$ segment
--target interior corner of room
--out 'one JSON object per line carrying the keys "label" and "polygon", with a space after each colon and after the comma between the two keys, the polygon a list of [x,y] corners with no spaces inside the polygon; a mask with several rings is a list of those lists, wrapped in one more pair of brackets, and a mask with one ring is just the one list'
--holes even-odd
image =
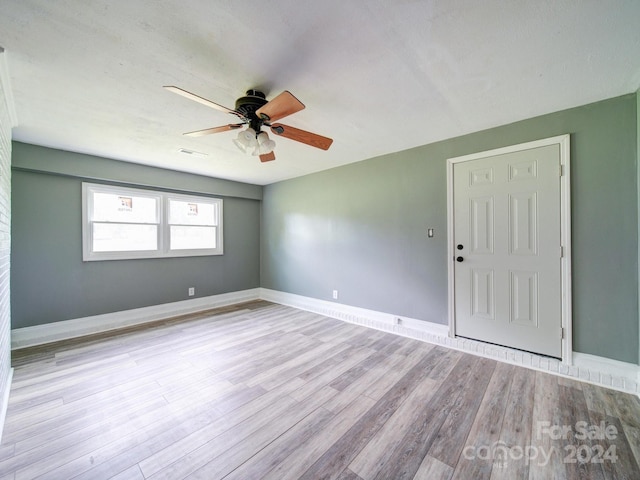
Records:
{"label": "interior corner of room", "polygon": [[[540,114],[518,117],[478,128],[466,128],[473,124],[444,118],[442,122],[458,126],[457,134],[395,148],[392,129],[388,131],[389,149],[351,162],[352,144],[340,151],[347,161],[323,164],[321,158],[292,146],[290,160],[278,155],[275,173],[259,177],[249,157],[231,157],[227,145],[213,148],[207,161],[219,160],[220,168],[245,168],[245,177],[215,176],[197,170],[150,163],[149,154],[131,151],[118,155],[101,155],[84,147],[57,148],[29,140],[31,133],[15,138],[21,119],[12,90],[10,47],[0,51],[0,435],[12,380],[11,351],[242,302],[261,299],[448,347],[640,395],[640,90],[631,91]],[[452,241],[449,223],[447,163],[450,159],[565,135],[569,136],[570,160],[571,301],[568,350],[553,358],[457,335],[450,330]],[[219,198],[224,202],[224,255],[90,261],[83,260],[83,184],[88,182]],[[179,139],[189,117],[181,112],[170,119]],[[303,172],[295,164],[308,158],[313,166]],[[356,124],[345,123],[344,130],[363,133]],[[446,85],[440,84],[438,101],[447,96]],[[20,78],[27,78],[28,62],[21,65]],[[234,89],[217,86],[216,93],[230,93]],[[452,103],[463,117],[463,101]],[[313,124],[312,118],[301,115],[301,124]],[[561,336],[567,332],[565,324],[557,333]],[[322,95],[309,100],[323,103]],[[338,138],[332,148],[342,148]]]}

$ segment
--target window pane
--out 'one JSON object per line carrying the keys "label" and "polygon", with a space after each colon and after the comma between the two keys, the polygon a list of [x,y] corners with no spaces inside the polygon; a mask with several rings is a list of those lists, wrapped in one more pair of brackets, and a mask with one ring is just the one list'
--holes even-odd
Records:
{"label": "window pane", "polygon": [[211,203],[207,203],[184,201],[180,201],[171,199],[169,202],[169,224],[197,225],[218,225],[217,214],[217,205]]}
{"label": "window pane", "polygon": [[95,192],[93,195],[93,204],[92,221],[99,221],[145,223],[158,223],[157,214],[157,199],[153,198],[123,194],[112,194]]}
{"label": "window pane", "polygon": [[156,250],[158,247],[157,225],[123,224],[107,224],[93,223],[93,252],[130,251],[135,251]]}
{"label": "window pane", "polygon": [[216,248],[216,227],[188,226],[170,226],[170,250],[207,249]]}

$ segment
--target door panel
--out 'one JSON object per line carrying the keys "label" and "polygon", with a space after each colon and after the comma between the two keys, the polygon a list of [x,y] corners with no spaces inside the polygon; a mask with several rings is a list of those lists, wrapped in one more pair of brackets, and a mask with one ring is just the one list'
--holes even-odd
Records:
{"label": "door panel", "polygon": [[470,198],[471,224],[471,251],[475,254],[492,254],[494,246],[494,202],[492,196]]}
{"label": "door panel", "polygon": [[560,146],[555,144],[455,163],[453,169],[454,243],[463,247],[454,251],[460,261],[454,261],[454,299],[456,335],[477,339],[556,357],[562,355],[561,332],[562,318],[560,190]]}
{"label": "door panel", "polygon": [[511,307],[510,322],[517,323],[528,326],[538,327],[538,276],[537,272],[518,272],[510,271],[510,297]]}
{"label": "door panel", "polygon": [[509,225],[510,251],[511,255],[537,255],[537,192],[523,192],[509,195]]}
{"label": "door panel", "polygon": [[471,288],[472,296],[471,302],[472,306],[471,316],[477,318],[481,318],[493,320],[495,317],[495,301],[494,278],[494,274],[493,270],[485,269],[474,269],[471,276],[472,282]]}

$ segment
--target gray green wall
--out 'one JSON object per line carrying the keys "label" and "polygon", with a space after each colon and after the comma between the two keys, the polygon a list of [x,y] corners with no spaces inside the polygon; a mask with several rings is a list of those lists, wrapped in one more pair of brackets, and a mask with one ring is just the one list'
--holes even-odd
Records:
{"label": "gray green wall", "polygon": [[[446,158],[463,155],[567,133],[571,134],[571,155],[573,262],[573,339],[575,351],[636,363],[639,355],[638,275],[637,98],[635,94],[559,112],[270,185],[264,189],[261,282],[263,287],[330,301],[333,289],[338,289],[340,303],[443,324],[447,322]],[[435,238],[427,238],[427,228],[435,228]]]}
{"label": "gray green wall", "polygon": [[[259,287],[260,202],[262,187],[175,172],[13,142],[12,214],[12,262],[11,277],[12,329],[189,299],[187,287],[195,286],[196,298]],[[216,195],[224,197],[225,254],[220,256],[88,262],[82,262],[81,205],[82,198],[81,185],[84,178],[102,182],[147,186],[152,185],[181,192]]]}

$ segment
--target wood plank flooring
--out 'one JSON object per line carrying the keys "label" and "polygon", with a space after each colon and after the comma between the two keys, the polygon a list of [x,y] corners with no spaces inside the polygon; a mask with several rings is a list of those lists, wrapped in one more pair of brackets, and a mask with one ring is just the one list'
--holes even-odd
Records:
{"label": "wood plank flooring", "polygon": [[99,479],[138,480],[215,479],[238,480],[271,479],[407,480],[440,479],[640,479],[640,402],[637,397],[404,338],[290,308],[259,301],[109,333],[14,352],[14,376],[0,453],[0,480],[47,479]]}

